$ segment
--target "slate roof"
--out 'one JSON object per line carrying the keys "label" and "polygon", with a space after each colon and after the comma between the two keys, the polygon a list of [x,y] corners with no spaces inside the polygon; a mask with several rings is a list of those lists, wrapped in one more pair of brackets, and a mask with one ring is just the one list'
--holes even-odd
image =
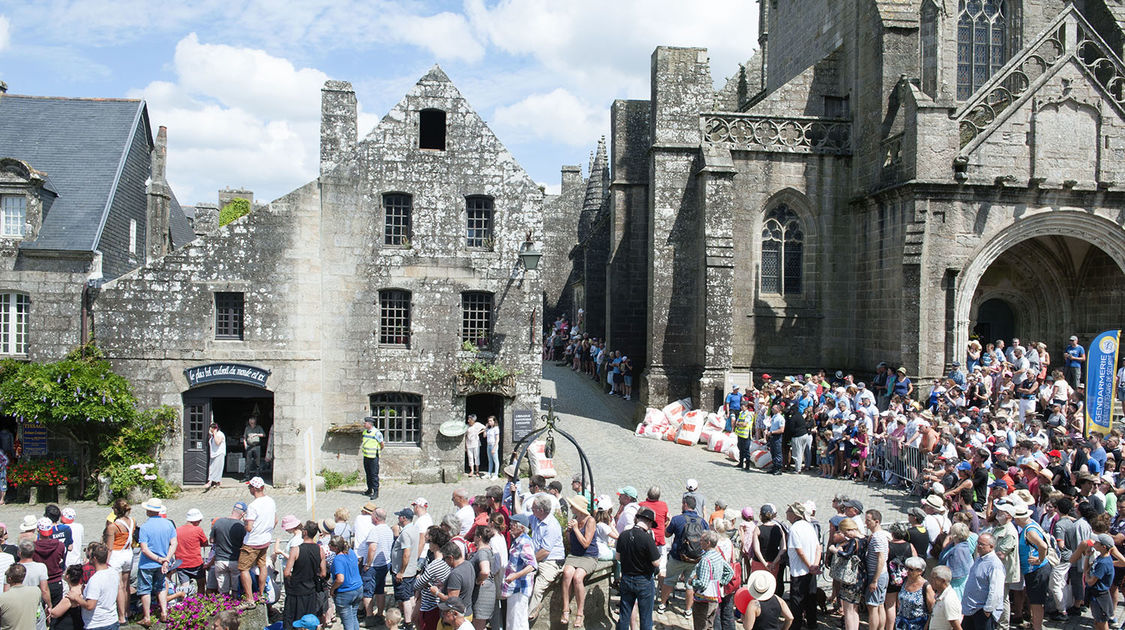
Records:
{"label": "slate roof", "polygon": [[[182,207],[181,207],[173,192],[170,207],[170,229],[173,249],[179,249],[194,239],[196,235]],[[192,208],[194,217],[194,206]]]}
{"label": "slate roof", "polygon": [[79,99],[0,94],[0,156],[22,159],[34,168],[47,173],[52,189],[59,195],[44,220],[37,240],[21,244],[21,248],[35,249],[92,251],[96,248],[122,164],[134,133],[147,133],[146,124],[141,121],[147,116],[144,101],[129,99]]}

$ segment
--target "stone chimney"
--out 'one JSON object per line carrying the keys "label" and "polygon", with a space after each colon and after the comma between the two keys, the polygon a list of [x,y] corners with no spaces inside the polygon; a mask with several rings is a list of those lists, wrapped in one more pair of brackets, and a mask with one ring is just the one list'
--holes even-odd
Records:
{"label": "stone chimney", "polygon": [[320,173],[322,177],[333,173],[354,159],[357,139],[357,103],[354,90],[349,82],[330,80],[325,82],[322,92],[322,107],[320,157]]}
{"label": "stone chimney", "polygon": [[203,235],[215,231],[219,225],[219,205],[211,203],[197,203],[195,206],[195,218],[193,224],[193,228],[196,235]]}
{"label": "stone chimney", "polygon": [[147,193],[146,262],[150,262],[163,256],[171,250],[170,221],[171,194],[166,177],[167,128],[160,126],[150,158],[150,176]]}

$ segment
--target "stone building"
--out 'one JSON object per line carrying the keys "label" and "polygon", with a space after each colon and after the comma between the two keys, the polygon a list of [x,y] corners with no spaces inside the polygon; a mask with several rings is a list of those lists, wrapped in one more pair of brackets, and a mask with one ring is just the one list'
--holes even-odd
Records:
{"label": "stone building", "polygon": [[118,276],[189,242],[194,236],[165,178],[166,130],[162,126],[154,139],[146,105],[143,100],[39,97],[4,93],[0,86],[0,356],[43,361],[57,360],[95,333],[97,322],[88,316],[87,288]]}
{"label": "stone building", "polygon": [[706,49],[660,47],[652,54],[650,99],[616,101],[611,108],[609,263],[571,284],[590,286],[592,274],[606,279],[603,303],[586,290],[586,311],[605,309],[608,341],[644,367],[642,394],[655,402],[690,394],[705,406],[716,406],[729,375],[835,367],[870,373],[879,360],[905,366],[914,378],[935,378],[963,356],[970,336],[1045,341],[1057,364],[1070,333],[1086,342],[1101,330],[1120,326],[1125,304],[1125,66],[1121,63],[1125,6],[1118,0],[806,0],[799,2],[762,0],[758,51],[716,92]]}
{"label": "stone building", "polygon": [[[459,476],[463,465],[463,439],[443,436],[438,427],[448,421],[463,422],[467,413],[498,416],[505,453],[539,407],[542,295],[539,272],[525,269],[518,254],[543,236],[543,194],[438,67],[434,67],[365,137],[357,138],[356,97],[349,83],[329,80],[323,89],[320,177],[245,216],[204,235],[189,246],[104,285],[94,303],[102,347],[116,369],[131,380],[143,402],[183,408],[183,431],[174,435],[170,456],[161,465],[169,478],[188,484],[205,481],[208,423],[217,421],[229,437],[234,451],[250,414],[271,431],[275,458],[274,483],[294,482],[304,474],[303,440],[312,439],[315,469],[358,470],[359,422],[373,415],[389,441],[382,460],[383,472],[420,481]],[[239,473],[238,452],[228,462],[227,474]]]}

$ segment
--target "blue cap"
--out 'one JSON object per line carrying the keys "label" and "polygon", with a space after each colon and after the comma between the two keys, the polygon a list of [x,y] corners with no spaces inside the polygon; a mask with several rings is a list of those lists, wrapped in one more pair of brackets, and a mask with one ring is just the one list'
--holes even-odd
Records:
{"label": "blue cap", "polygon": [[515,522],[520,524],[526,528],[529,528],[530,522],[528,515],[524,514],[515,514],[510,517],[511,522]]}
{"label": "blue cap", "polygon": [[245,502],[239,501],[234,504],[233,508],[245,512],[249,508]]}
{"label": "blue cap", "polygon": [[1007,483],[1001,479],[997,479],[990,483],[988,487],[995,488],[1008,488]]}
{"label": "blue cap", "polygon": [[292,623],[294,628],[299,628],[314,629],[319,627],[319,620],[314,614],[307,614]]}
{"label": "blue cap", "polygon": [[972,467],[970,463],[966,461],[962,461],[957,465],[956,469],[959,471],[970,471]]}

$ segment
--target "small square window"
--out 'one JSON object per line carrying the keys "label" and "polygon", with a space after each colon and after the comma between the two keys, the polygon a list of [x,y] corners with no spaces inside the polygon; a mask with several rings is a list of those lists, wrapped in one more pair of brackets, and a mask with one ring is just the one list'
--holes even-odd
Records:
{"label": "small square window", "polygon": [[463,319],[461,342],[468,342],[480,347],[486,347],[491,340],[492,328],[493,294],[486,292],[464,292],[462,296]]}
{"label": "small square window", "polygon": [[244,292],[215,292],[215,338],[223,340],[242,340],[244,328]]}
{"label": "small square window", "polygon": [[411,294],[407,291],[399,290],[380,290],[379,295],[380,318],[379,341],[380,345],[389,346],[409,347],[410,339]]}
{"label": "small square window", "polygon": [[384,228],[384,244],[391,246],[409,246],[411,233],[412,213],[412,199],[410,195],[394,193],[383,195],[383,204],[385,213]]}
{"label": "small square window", "polygon": [[467,221],[467,248],[492,250],[493,240],[493,201],[490,197],[474,196],[466,199]]}
{"label": "small square window", "polygon": [[5,195],[0,198],[0,215],[2,215],[2,236],[9,237],[22,237],[24,233],[26,217],[26,198],[21,195]]}

